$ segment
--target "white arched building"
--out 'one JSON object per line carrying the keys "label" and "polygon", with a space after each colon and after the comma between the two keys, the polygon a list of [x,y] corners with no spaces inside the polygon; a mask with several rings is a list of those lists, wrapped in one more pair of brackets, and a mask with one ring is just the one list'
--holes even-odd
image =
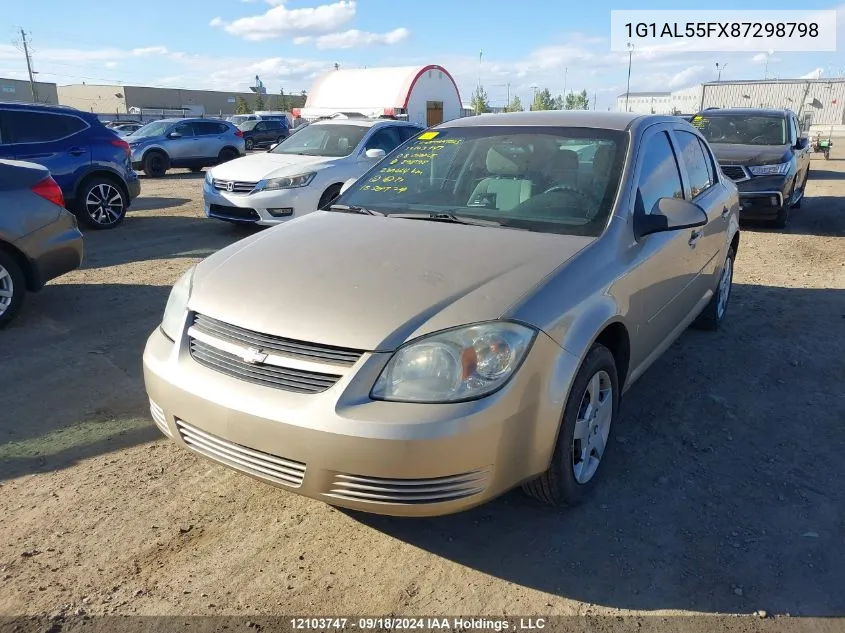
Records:
{"label": "white arched building", "polygon": [[312,86],[305,105],[298,113],[295,109],[294,114],[311,121],[338,113],[359,113],[368,117],[391,115],[425,126],[432,126],[461,116],[461,101],[456,82],[446,69],[438,65],[335,70],[318,78]]}

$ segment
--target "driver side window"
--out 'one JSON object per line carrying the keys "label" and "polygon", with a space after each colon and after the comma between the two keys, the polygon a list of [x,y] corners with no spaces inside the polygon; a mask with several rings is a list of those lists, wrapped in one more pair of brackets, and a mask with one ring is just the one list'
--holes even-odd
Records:
{"label": "driver side window", "polygon": [[386,154],[389,153],[399,145],[401,144],[402,140],[399,136],[397,129],[393,126],[384,127],[376,131],[369,139],[366,144],[365,150],[374,149],[380,149],[384,150]]}
{"label": "driver side window", "polygon": [[658,200],[665,197],[684,198],[683,187],[677,161],[668,136],[665,132],[660,132],[651,136],[645,143],[640,152],[640,172],[638,180],[638,189],[636,205],[638,212],[649,214]]}
{"label": "driver side window", "polygon": [[171,131],[179,134],[183,137],[190,137],[194,135],[193,127],[191,123],[180,123],[175,126]]}

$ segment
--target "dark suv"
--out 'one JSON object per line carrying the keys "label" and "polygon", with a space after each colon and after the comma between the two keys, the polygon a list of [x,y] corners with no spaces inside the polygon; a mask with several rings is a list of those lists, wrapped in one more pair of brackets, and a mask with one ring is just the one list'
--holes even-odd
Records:
{"label": "dark suv", "polygon": [[106,128],[96,115],[64,106],[51,106],[36,104],[0,103],[0,159],[12,159],[37,163],[47,168],[62,190],[66,207],[74,212],[82,222],[95,229],[110,229],[122,222],[131,202],[140,192],[140,182],[131,165],[129,145],[112,131]]}
{"label": "dark suv", "polygon": [[809,140],[801,134],[797,116],[789,110],[734,108],[730,109],[709,109],[694,116],[691,122],[708,141],[725,175],[735,182],[739,190],[741,207],[740,219],[769,221],[781,229],[788,224],[791,209],[800,207],[808,177],[810,162]]}
{"label": "dark suv", "polygon": [[246,150],[251,150],[257,147],[268,146],[279,143],[286,139],[289,134],[289,131],[285,121],[277,120],[262,120],[258,120],[246,121],[238,126],[243,133],[244,137]]}

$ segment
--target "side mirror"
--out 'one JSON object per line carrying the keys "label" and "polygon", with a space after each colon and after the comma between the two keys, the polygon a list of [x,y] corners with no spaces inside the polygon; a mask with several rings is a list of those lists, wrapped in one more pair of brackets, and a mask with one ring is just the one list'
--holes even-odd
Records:
{"label": "side mirror", "polygon": [[178,132],[177,132],[173,131],[175,132],[170,132],[167,136],[169,137],[167,138],[176,139],[180,138],[183,136]]}
{"label": "side mirror", "polygon": [[635,234],[637,239],[656,233],[687,229],[706,225],[708,220],[706,212],[699,206],[686,200],[675,198],[666,197],[658,200],[655,204],[650,214],[635,214],[634,225]]}
{"label": "side mirror", "polygon": [[380,160],[386,156],[386,152],[382,149],[376,149],[374,148],[366,150],[365,155],[367,159],[374,160]]}
{"label": "side mirror", "polygon": [[802,150],[807,148],[809,145],[809,139],[806,137],[799,137],[796,145],[796,149]]}
{"label": "side mirror", "polygon": [[347,190],[355,183],[357,179],[353,178],[351,178],[344,182],[340,190],[340,194],[342,194]]}

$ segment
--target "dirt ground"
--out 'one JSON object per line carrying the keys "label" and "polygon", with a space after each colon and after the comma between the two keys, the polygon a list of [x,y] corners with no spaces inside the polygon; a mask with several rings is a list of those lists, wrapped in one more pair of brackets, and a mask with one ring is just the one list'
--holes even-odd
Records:
{"label": "dirt ground", "polygon": [[140,372],[144,339],[158,324],[171,285],[190,264],[250,232],[201,217],[201,174],[173,173],[160,180],[143,180],[143,194],[119,230],[87,233],[85,267],[54,282],[28,299],[16,322],[0,334],[0,614],[420,614],[432,615],[487,614],[754,613],[820,616],[845,614],[845,209],[845,152],[827,161],[814,158],[806,198],[787,232],[744,226],[727,326],[718,334],[688,331],[626,396],[616,440],[595,498],[577,510],[557,511],[541,507],[514,492],[493,503],[459,515],[425,520],[379,518],[344,512],[264,484],[196,457],[162,438],[150,420]]}

